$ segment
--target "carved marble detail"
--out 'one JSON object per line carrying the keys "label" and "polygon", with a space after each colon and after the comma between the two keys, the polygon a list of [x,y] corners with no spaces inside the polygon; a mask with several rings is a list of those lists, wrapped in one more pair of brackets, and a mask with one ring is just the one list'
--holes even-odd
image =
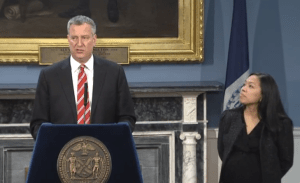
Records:
{"label": "carved marble detail", "polygon": [[196,155],[196,151],[197,139],[198,141],[201,137],[201,135],[199,133],[195,132],[185,132],[180,135],[180,139],[184,141],[182,142],[183,146],[183,160],[182,179],[182,183],[197,183],[197,166]]}
{"label": "carved marble detail", "polygon": [[183,101],[183,122],[186,123],[197,123],[197,98],[200,93],[201,92],[192,92],[190,93],[182,93]]}

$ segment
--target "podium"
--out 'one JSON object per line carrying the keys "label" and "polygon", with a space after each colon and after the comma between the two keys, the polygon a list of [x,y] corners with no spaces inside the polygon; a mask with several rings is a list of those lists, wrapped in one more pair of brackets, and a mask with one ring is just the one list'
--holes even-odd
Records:
{"label": "podium", "polygon": [[[63,125],[59,124],[43,123],[40,128],[38,134],[37,139],[35,144],[26,182],[29,183],[61,183],[57,169],[57,162],[60,152],[68,142],[77,137],[87,136],[95,138],[101,141],[106,147],[110,154],[111,160],[111,168],[110,175],[106,183],[117,183],[122,182],[139,183],[143,182],[137,153],[132,135],[127,124],[104,124],[76,125],[78,124],[70,125]],[[87,181],[91,183],[98,181]]]}

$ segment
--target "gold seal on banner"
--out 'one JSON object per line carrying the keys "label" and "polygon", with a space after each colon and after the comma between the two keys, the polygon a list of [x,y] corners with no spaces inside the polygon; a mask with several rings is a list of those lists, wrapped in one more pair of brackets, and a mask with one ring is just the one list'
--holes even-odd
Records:
{"label": "gold seal on banner", "polygon": [[62,183],[103,183],[107,182],[110,176],[112,167],[111,158],[110,154],[108,150],[104,144],[99,140],[95,138],[87,136],[80,136],[82,137],[77,137],[68,142],[62,149],[58,157],[57,164],[57,168],[58,174]]}

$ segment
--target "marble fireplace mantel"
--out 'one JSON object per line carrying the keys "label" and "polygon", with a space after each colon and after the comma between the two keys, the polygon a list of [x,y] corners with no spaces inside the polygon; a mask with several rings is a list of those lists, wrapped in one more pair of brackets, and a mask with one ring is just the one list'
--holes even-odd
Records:
{"label": "marble fireplace mantel", "polygon": [[[182,93],[191,92],[199,92],[222,91],[222,84],[218,82],[210,81],[203,81],[199,82],[193,81],[195,82],[129,82],[130,91],[133,97],[149,93],[149,96],[153,96],[153,94],[160,93],[162,94],[167,93],[177,93],[184,92]],[[0,84],[0,99],[34,99],[35,95],[36,83],[29,83],[27,84]],[[165,94],[166,97],[171,95]]]}
{"label": "marble fireplace mantel", "polygon": [[[206,133],[208,120],[206,115],[207,105],[206,94],[209,92],[218,92],[222,91],[222,84],[218,82],[140,82],[136,83],[132,82],[128,84],[133,98],[137,122],[133,134],[140,160],[140,162],[145,183],[173,183],[177,182],[188,183],[202,183],[206,182],[207,173],[206,170],[206,145],[207,141]],[[17,152],[24,152],[24,166],[29,163],[28,156],[33,148],[34,142],[29,133],[29,123],[34,101],[36,84],[0,84],[0,145],[0,156],[5,158]],[[7,172],[17,169],[14,165],[13,159],[0,160],[0,177],[7,182],[19,182]]]}

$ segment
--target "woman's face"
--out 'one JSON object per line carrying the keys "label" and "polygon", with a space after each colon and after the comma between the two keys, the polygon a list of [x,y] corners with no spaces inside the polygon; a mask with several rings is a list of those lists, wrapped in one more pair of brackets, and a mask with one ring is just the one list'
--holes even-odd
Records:
{"label": "woman's face", "polygon": [[262,97],[261,91],[260,82],[259,78],[255,75],[250,75],[252,76],[248,77],[244,84],[244,85],[241,89],[240,98],[240,102],[244,105],[258,104],[261,101]]}

